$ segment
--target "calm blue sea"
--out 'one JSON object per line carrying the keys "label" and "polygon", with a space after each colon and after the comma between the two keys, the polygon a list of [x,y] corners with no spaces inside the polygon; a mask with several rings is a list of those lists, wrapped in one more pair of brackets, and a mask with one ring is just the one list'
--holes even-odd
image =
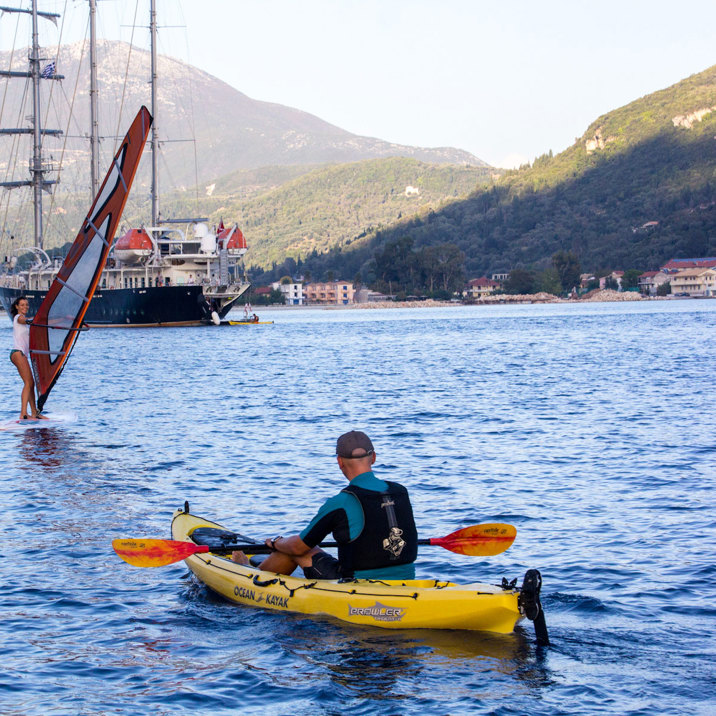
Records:
{"label": "calm blue sea", "polygon": [[[716,712],[716,575],[715,436],[716,300],[664,302],[367,310],[259,310],[274,326],[167,329],[95,329],[80,337],[70,363],[48,401],[47,410],[77,414],[77,421],[46,429],[0,432],[3,506],[0,551],[0,711],[4,714],[110,714],[247,713],[270,714],[556,714],[560,713],[703,714]],[[463,632],[387,631],[233,606],[214,597],[179,564],[159,569],[134,569],[114,556],[109,542],[119,536],[168,536],[171,513],[188,499],[194,511],[258,538],[300,530],[321,502],[345,484],[333,457],[336,436],[351,427],[368,431],[377,447],[377,474],[409,486],[421,536],[440,536],[470,524],[499,520],[517,525],[517,540],[507,553],[491,558],[469,558],[428,546],[420,552],[419,575],[496,583],[536,566],[544,576],[543,600],[553,646],[536,649],[531,623],[506,636]],[[1,421],[15,417],[21,381],[8,360],[0,373]],[[0,336],[9,351],[11,324],[2,318]]]}

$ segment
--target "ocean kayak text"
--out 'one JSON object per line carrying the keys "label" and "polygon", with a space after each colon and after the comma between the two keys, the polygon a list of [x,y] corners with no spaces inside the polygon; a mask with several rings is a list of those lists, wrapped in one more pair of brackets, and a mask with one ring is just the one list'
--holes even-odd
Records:
{"label": "ocean kayak text", "polygon": [[264,600],[267,605],[288,608],[289,597],[282,597],[270,594],[266,595],[260,593],[257,595],[254,590],[247,589],[243,587],[235,586],[234,591],[235,596],[245,599],[251,600],[258,604],[264,602]]}

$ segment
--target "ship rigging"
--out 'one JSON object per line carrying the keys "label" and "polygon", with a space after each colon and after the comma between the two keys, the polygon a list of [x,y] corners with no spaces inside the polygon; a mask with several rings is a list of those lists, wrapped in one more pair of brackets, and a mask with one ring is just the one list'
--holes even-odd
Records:
{"label": "ship rigging", "polygon": [[[242,258],[248,247],[238,224],[212,226],[207,218],[162,219],[159,209],[159,185],[157,116],[158,112],[157,27],[155,0],[150,1],[151,80],[150,108],[155,120],[150,137],[151,169],[151,223],[125,232],[113,246],[85,321],[94,326],[152,326],[218,324],[250,286],[245,276]],[[32,15],[32,45],[28,53],[29,67],[27,71],[0,70],[0,75],[8,80],[23,78],[32,83],[32,112],[29,127],[0,130],[0,134],[33,134],[33,145],[29,180],[2,182],[5,189],[32,186],[34,214],[34,245],[16,250],[16,254],[33,253],[32,266],[17,271],[17,255],[6,261],[0,281],[0,302],[7,312],[15,297],[27,295],[31,314],[37,310],[63,262],[58,258],[51,259],[44,246],[42,192],[51,190],[55,182],[45,176],[55,168],[43,158],[43,137],[62,135],[62,131],[42,127],[41,85],[46,80],[63,80],[63,76],[55,72],[55,62],[41,55],[38,26],[40,20],[58,21],[59,15],[38,11],[37,0],[32,0],[32,9],[2,8],[4,12]],[[96,192],[99,142],[97,100],[98,95],[95,22],[96,0],[88,0],[90,37],[90,169],[92,192]]]}

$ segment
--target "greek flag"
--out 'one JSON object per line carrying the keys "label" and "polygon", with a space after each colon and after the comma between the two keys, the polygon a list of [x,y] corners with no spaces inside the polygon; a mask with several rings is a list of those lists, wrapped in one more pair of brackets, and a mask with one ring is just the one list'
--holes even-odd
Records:
{"label": "greek flag", "polygon": [[42,78],[51,78],[55,73],[55,68],[56,66],[54,61],[50,61],[42,70],[41,75]]}

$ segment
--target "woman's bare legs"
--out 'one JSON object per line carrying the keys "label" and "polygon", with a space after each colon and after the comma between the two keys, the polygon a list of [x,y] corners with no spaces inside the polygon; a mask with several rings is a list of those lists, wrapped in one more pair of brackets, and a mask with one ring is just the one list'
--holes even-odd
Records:
{"label": "woman's bare legs", "polygon": [[28,361],[25,355],[20,351],[16,351],[11,355],[11,360],[16,367],[24,383],[21,395],[21,409],[20,418],[22,419],[30,416],[26,413],[26,408],[29,404],[31,410],[30,415],[34,418],[38,418],[35,399],[34,382],[31,369]]}

